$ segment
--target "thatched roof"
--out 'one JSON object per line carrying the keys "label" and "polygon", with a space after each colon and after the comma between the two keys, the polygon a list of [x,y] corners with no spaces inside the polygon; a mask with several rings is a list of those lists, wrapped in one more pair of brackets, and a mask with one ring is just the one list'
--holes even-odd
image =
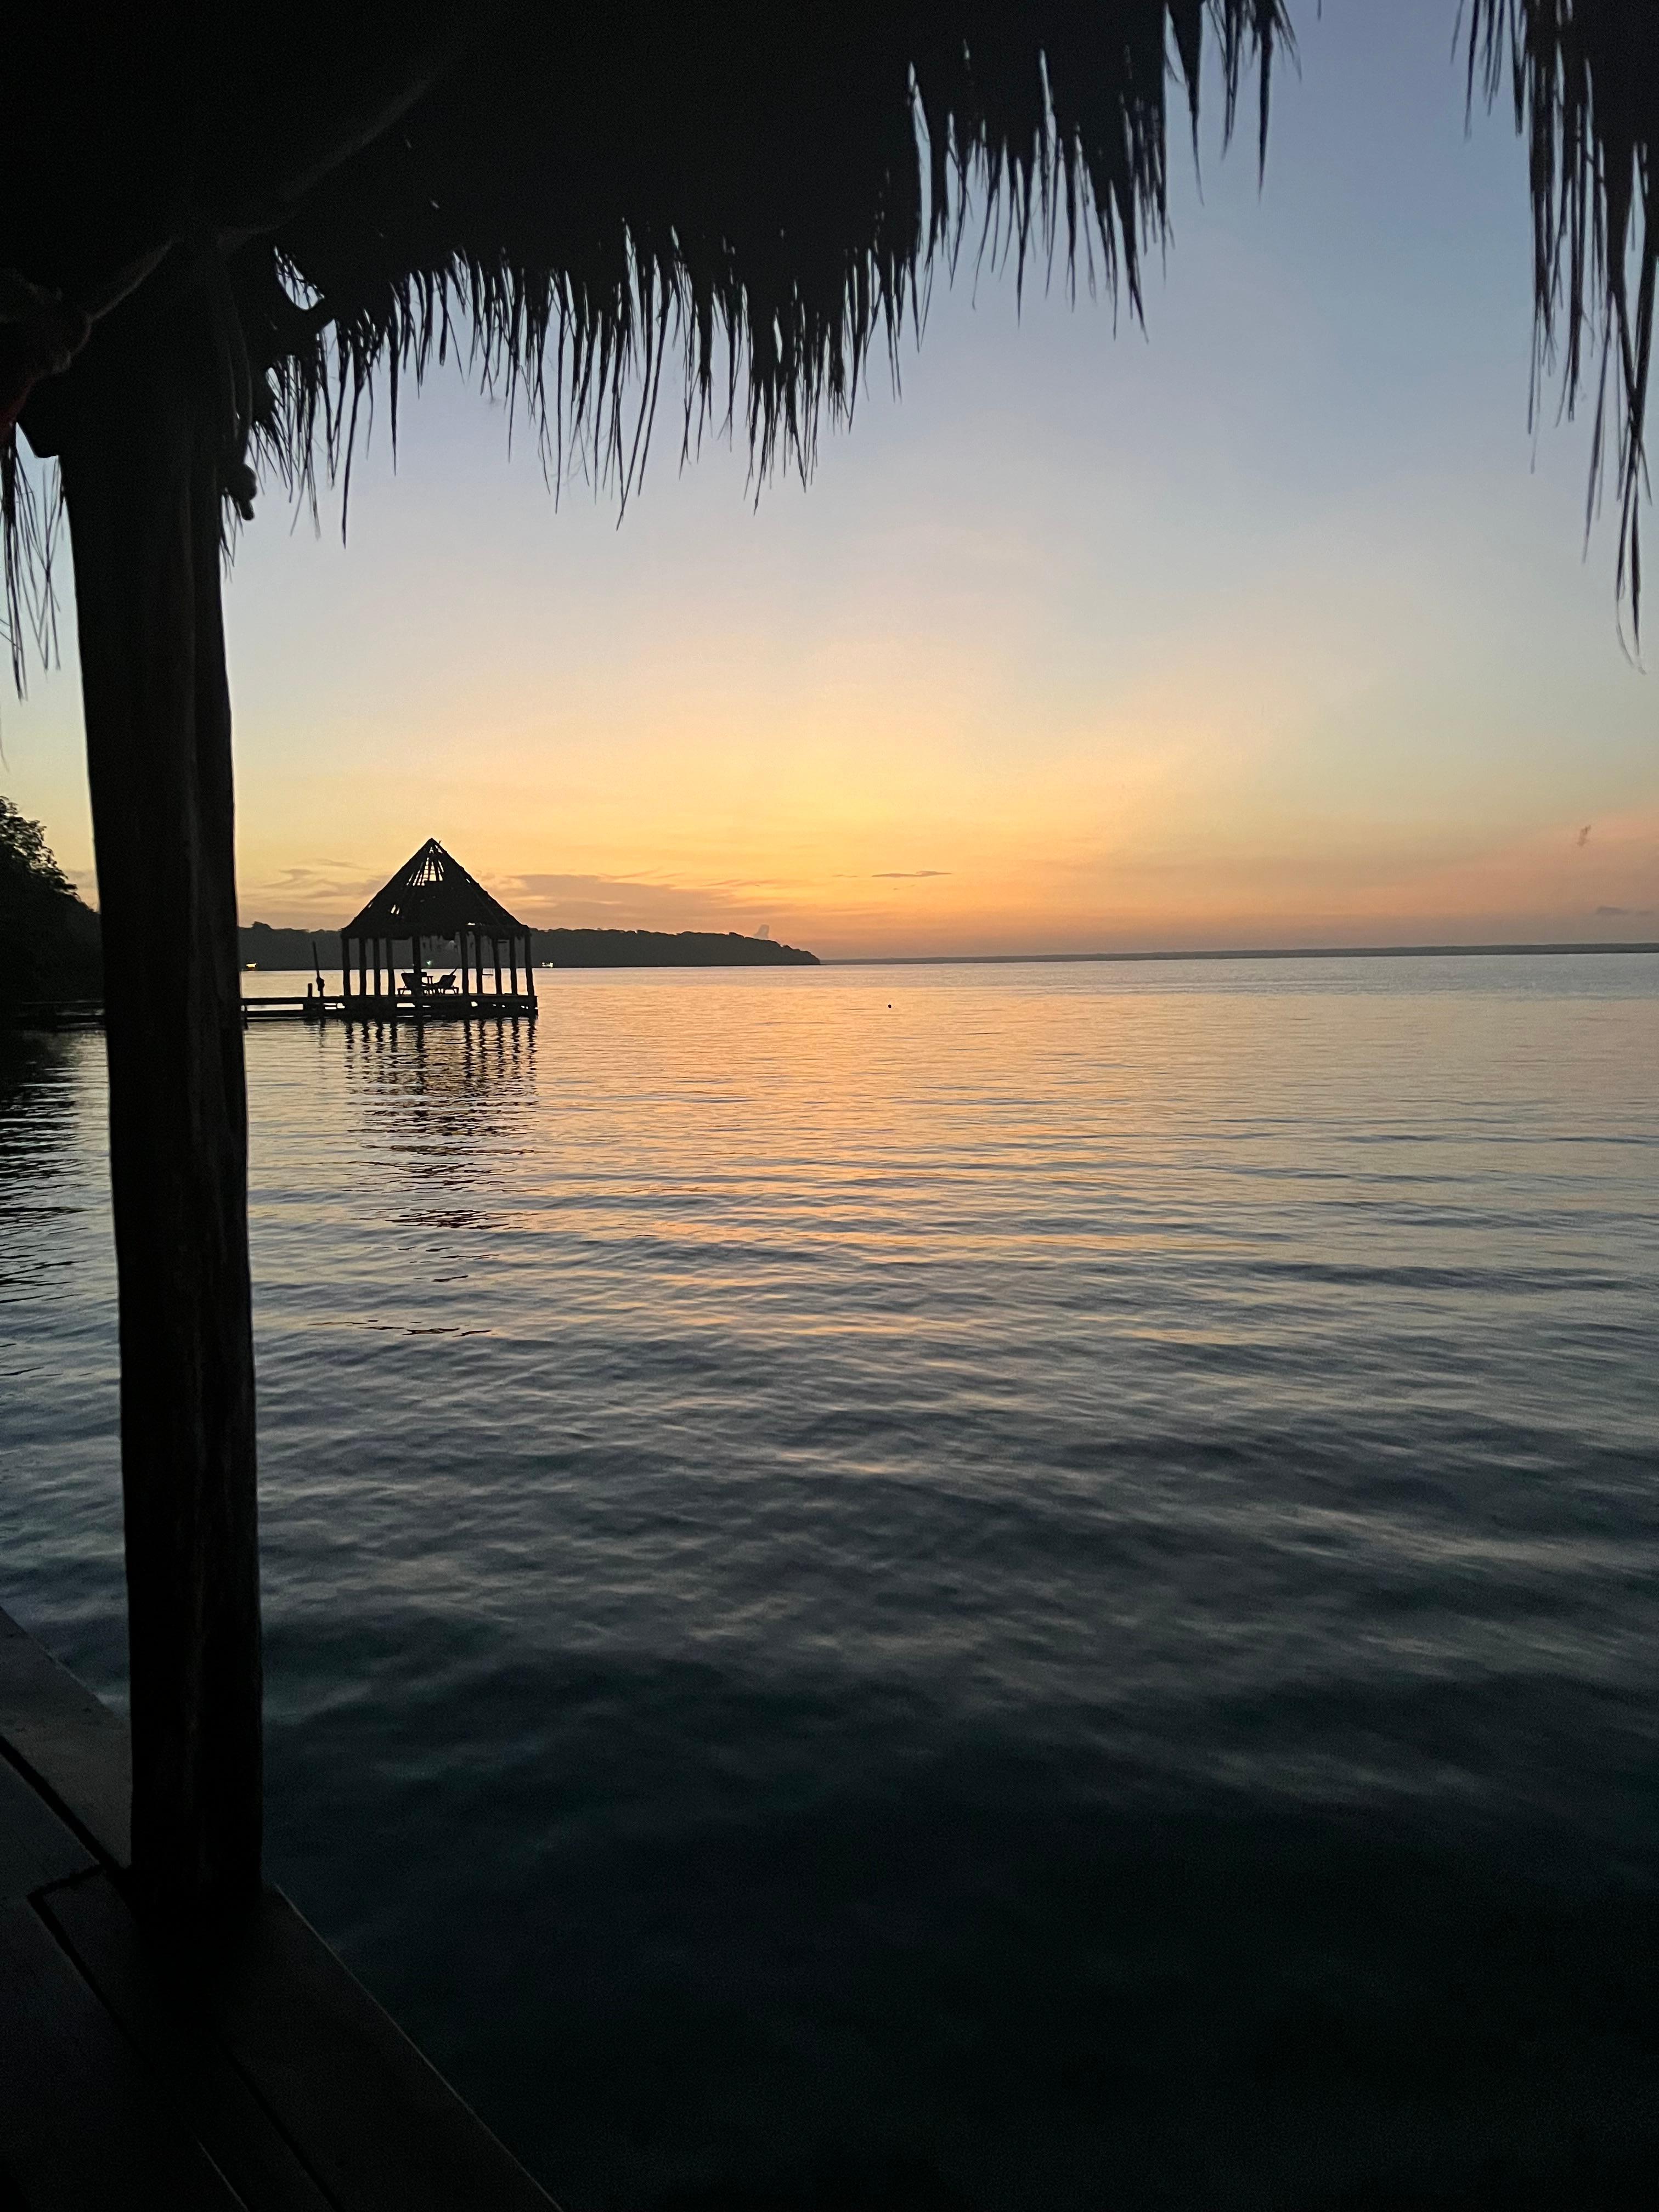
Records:
{"label": "thatched roof", "polygon": [[489,940],[528,935],[527,929],[434,839],[428,839],[343,928],[342,934],[351,939],[429,937],[453,939],[471,931]]}
{"label": "thatched roof", "polygon": [[[0,137],[0,267],[26,286],[0,284],[0,449],[7,393],[32,362],[62,362],[94,316],[167,318],[169,287],[209,290],[221,336],[202,368],[228,412],[226,492],[245,505],[251,486],[237,461],[248,432],[282,477],[342,464],[364,406],[449,353],[528,404],[557,459],[582,441],[625,489],[640,461],[665,363],[684,362],[691,401],[683,434],[731,414],[759,460],[807,463],[823,413],[848,410],[872,346],[890,343],[939,256],[954,254],[969,186],[996,239],[1137,297],[1141,253],[1164,231],[1171,94],[1195,112],[1206,37],[1218,52],[1227,119],[1249,70],[1258,70],[1263,130],[1271,58],[1290,33],[1284,0],[891,0],[805,8],[749,0],[702,6],[556,9],[543,0],[291,0],[280,23],[249,9],[109,12],[67,0],[9,28],[7,129]],[[1659,12],[1650,0],[1471,0],[1471,87],[1496,88],[1511,67],[1519,118],[1532,135],[1540,346],[1559,340],[1570,394],[1607,354],[1628,527],[1633,525],[1654,295],[1651,149],[1659,83]],[[40,383],[22,416],[37,449],[52,449],[76,371]],[[28,531],[9,495],[14,555]]]}
{"label": "thatched roof", "polygon": [[[848,410],[872,345],[891,343],[938,255],[955,250],[967,185],[1018,258],[1054,246],[1089,280],[1138,294],[1141,252],[1164,230],[1171,82],[1194,112],[1206,41],[1214,41],[1228,116],[1248,70],[1259,66],[1264,119],[1270,58],[1285,34],[1283,0],[871,0],[809,9],[755,0],[667,8],[553,8],[544,0],[292,0],[280,22],[248,9],[107,12],[67,0],[9,29],[7,129],[0,136],[0,267],[24,282],[0,298],[0,459],[9,448],[4,408],[33,364],[60,367],[94,318],[153,324],[161,344],[186,289],[210,297],[216,337],[201,361],[204,394],[226,410],[226,495],[246,505],[246,437],[283,479],[342,465],[373,393],[395,409],[401,385],[448,353],[528,405],[556,462],[578,447],[627,488],[642,454],[665,365],[683,361],[691,397],[685,435],[731,414],[760,462],[808,463],[822,415]],[[21,418],[36,452],[58,450],[80,362],[34,385]],[[33,543],[9,469],[9,541],[20,592]]]}
{"label": "thatched roof", "polygon": [[1641,566],[1638,501],[1647,487],[1644,442],[1659,256],[1659,9],[1652,0],[1471,0],[1469,55],[1471,93],[1483,79],[1490,96],[1509,83],[1517,126],[1529,137],[1534,246],[1535,368],[1540,377],[1559,370],[1569,413],[1589,387],[1595,416],[1588,514],[1593,519],[1610,440],[1621,516],[1620,579],[1639,617]]}

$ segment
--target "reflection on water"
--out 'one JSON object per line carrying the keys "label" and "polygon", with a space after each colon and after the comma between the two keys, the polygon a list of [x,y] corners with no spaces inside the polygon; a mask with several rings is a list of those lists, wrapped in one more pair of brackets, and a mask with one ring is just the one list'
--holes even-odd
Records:
{"label": "reflection on water", "polygon": [[[1659,1311],[1659,960],[1632,958],[1112,969],[769,971],[550,978],[538,1029],[249,1031],[275,1864],[280,1877],[571,2207],[1290,2203],[1382,2167],[1609,2154],[1652,2093],[1659,1548],[1652,1344]],[[1,1598],[106,1686],[120,1677],[112,1318],[96,1038],[0,1047],[0,1438],[8,1451]]]}
{"label": "reflection on water", "polygon": [[107,1215],[106,1097],[101,1036],[82,1034],[36,1037],[0,1032],[0,1600],[33,1625],[37,1612],[56,1649],[74,1652],[97,1685],[118,1698],[125,1694],[125,1643],[117,1431],[115,1282]]}
{"label": "reflection on water", "polygon": [[[428,1198],[440,1192],[465,1194],[487,1184],[499,1171],[500,1157],[520,1140],[520,1124],[534,1096],[536,1030],[528,1023],[477,1024],[449,1023],[421,1030],[394,1025],[345,1031],[343,1077],[367,1173],[380,1172]],[[482,1217],[466,1209],[429,1207],[398,1216],[404,1224],[443,1234],[477,1225]]]}

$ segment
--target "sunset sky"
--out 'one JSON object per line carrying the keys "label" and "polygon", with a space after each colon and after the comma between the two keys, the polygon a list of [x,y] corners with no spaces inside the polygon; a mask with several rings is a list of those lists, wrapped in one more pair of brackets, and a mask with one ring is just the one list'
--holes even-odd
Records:
{"label": "sunset sky", "polygon": [[[1300,68],[1279,79],[1266,189],[1258,196],[1252,149],[1204,137],[1202,189],[1176,143],[1174,245],[1150,270],[1146,334],[1109,308],[984,271],[936,285],[923,345],[903,355],[902,399],[877,375],[850,433],[827,437],[811,486],[781,478],[755,496],[744,453],[715,444],[682,472],[672,421],[620,526],[613,493],[578,483],[552,501],[526,436],[511,455],[502,413],[446,374],[405,413],[395,475],[382,422],[356,473],[346,548],[331,500],[319,535],[270,491],[240,547],[228,599],[238,735],[243,919],[335,925],[430,834],[534,922],[755,929],[833,955],[1448,939],[1659,937],[1659,685],[1620,649],[1610,520],[1583,541],[1588,426],[1528,423],[1529,239],[1523,158],[1505,112],[1466,127],[1451,0],[1304,0]],[[63,665],[0,708],[0,787],[36,817],[90,894],[92,858],[68,603]]]}

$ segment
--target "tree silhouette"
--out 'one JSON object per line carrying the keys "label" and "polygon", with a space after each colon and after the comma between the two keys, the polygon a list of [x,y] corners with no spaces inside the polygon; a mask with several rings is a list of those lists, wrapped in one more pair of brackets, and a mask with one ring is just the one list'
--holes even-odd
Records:
{"label": "tree silhouette", "polygon": [[49,849],[41,824],[26,818],[12,800],[0,795],[0,994],[14,1001],[95,996],[102,981],[98,918],[82,901]]}

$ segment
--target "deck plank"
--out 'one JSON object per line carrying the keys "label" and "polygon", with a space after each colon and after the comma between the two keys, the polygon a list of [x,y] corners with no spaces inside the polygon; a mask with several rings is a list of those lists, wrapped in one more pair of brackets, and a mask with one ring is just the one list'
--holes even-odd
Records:
{"label": "deck plank", "polygon": [[18,1902],[45,1885],[82,1872],[95,1863],[84,1845],[30,1784],[3,1757],[0,1757],[0,1905]]}
{"label": "deck plank", "polygon": [[52,1890],[42,1903],[88,1979],[170,2083],[183,2111],[251,2207],[308,2212],[325,2203],[347,2212],[546,2212],[551,2203],[283,1897],[270,1892],[245,1927],[185,1948],[175,1929],[161,1939],[144,1934],[104,1873]]}
{"label": "deck plank", "polygon": [[284,1898],[270,1891],[232,1937],[147,1929],[131,1915],[119,1877],[127,1860],[130,1760],[126,1725],[0,1611],[0,2208],[15,2184],[31,2212],[237,2206],[264,2212],[549,2212],[554,2203],[501,2146]]}
{"label": "deck plank", "polygon": [[66,1668],[55,1661],[15,1620],[0,1608],[0,1733],[15,1762],[27,1771],[100,1855],[122,1868],[130,1862],[131,1756],[127,1725]]}
{"label": "deck plank", "polygon": [[247,1924],[240,1942],[215,1960],[204,1980],[201,1996],[231,2055],[290,2137],[303,2143],[313,2170],[342,2212],[549,2212],[554,2202],[490,2133],[285,1899],[272,1891]]}
{"label": "deck plank", "polygon": [[0,2165],[32,2212],[246,2212],[246,2207],[191,2136],[111,2018],[31,1905],[24,1902],[0,1911]]}
{"label": "deck plank", "polygon": [[107,1875],[100,1871],[46,1893],[39,1906],[92,1989],[163,2081],[191,2129],[252,2212],[331,2212],[329,2200],[201,2015],[189,2002],[189,1989],[165,1947],[144,1931]]}

